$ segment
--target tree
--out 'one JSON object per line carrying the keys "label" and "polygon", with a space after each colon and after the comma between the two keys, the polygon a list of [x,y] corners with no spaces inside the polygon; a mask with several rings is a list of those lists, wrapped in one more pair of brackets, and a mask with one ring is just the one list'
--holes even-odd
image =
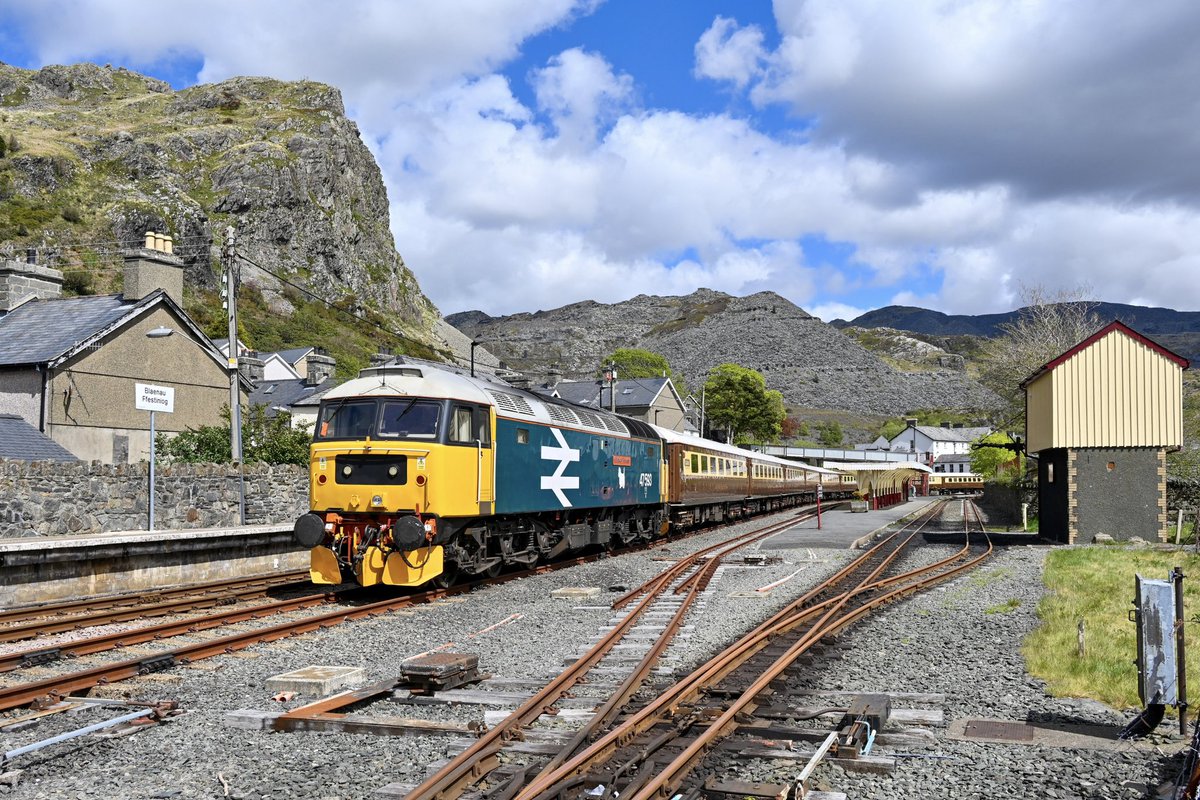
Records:
{"label": "tree", "polygon": [[809,436],[809,428],[806,422],[790,417],[786,417],[781,424],[781,437],[785,440],[792,440],[803,437]]}
{"label": "tree", "polygon": [[619,348],[603,360],[596,375],[603,375],[609,364],[615,364],[619,379],[654,378],[671,375],[669,363],[665,357],[659,354],[639,348]]}
{"label": "tree", "polygon": [[765,379],[759,372],[727,362],[715,368],[710,374],[705,384],[705,418],[712,426],[725,431],[727,443],[747,438],[763,441],[773,441],[779,437],[786,414],[781,392],[766,389]]}
{"label": "tree", "polygon": [[[246,463],[263,462],[271,464],[290,463],[307,467],[311,434],[307,427],[291,428],[289,416],[281,414],[268,418],[265,405],[254,405],[244,414],[242,428],[243,458]],[[227,405],[223,410],[224,425],[189,428],[173,437],[161,433],[156,436],[156,459],[163,464],[186,463],[229,463],[231,459],[229,411]]]}
{"label": "tree", "polygon": [[817,426],[818,438],[820,443],[828,447],[834,447],[842,444],[844,439],[844,433],[838,421],[834,420],[826,423],[822,423]]}
{"label": "tree", "polygon": [[1099,319],[1095,312],[1096,301],[1090,298],[1090,289],[1084,286],[1052,292],[1042,287],[1022,287],[1021,296],[1023,306],[1014,320],[1000,325],[1001,335],[987,343],[984,348],[985,363],[981,377],[984,383],[1009,404],[1009,414],[1022,415],[1024,396],[1020,384],[1042,366],[1088,337],[1099,328]]}
{"label": "tree", "polygon": [[1012,439],[1004,433],[997,431],[982,437],[972,442],[970,453],[972,471],[987,480],[1014,481],[1018,480],[1024,475],[1024,456],[1016,450]]}

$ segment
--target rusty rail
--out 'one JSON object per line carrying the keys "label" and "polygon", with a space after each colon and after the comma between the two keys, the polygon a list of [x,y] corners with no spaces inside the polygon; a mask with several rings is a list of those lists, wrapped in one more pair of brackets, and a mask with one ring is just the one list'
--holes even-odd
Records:
{"label": "rusty rail", "polygon": [[[880,577],[903,547],[913,541],[919,527],[900,543],[895,535],[884,540],[821,586],[801,597],[630,718],[626,723],[597,740],[592,746],[551,770],[545,770],[522,791],[513,795],[518,800],[545,800],[560,796],[561,789],[577,784],[583,775],[696,699],[706,687],[715,685],[770,642],[804,625],[801,635],[718,716],[704,721],[701,734],[664,768],[640,771],[633,783],[620,787],[624,800],[666,796],[676,791],[692,767],[716,742],[737,728],[739,716],[754,711],[756,696],[822,638],[850,624],[873,609],[973,567],[990,554],[990,547],[976,558],[969,558],[970,544],[952,556],[935,564],[888,578]],[[831,594],[833,588],[857,571],[862,572],[871,561],[876,562],[854,588],[817,601],[821,593]],[[675,738],[664,734],[643,749],[646,757]],[[687,716],[677,726],[681,733],[698,721]],[[847,609],[853,600],[859,606]]]}
{"label": "rusty rail", "polygon": [[[135,607],[145,610],[157,607],[153,603],[171,598],[194,596],[199,600],[215,594],[219,596],[237,588],[248,589],[256,588],[269,589],[306,580],[309,575],[308,570],[298,570],[270,575],[260,575],[230,580],[218,581],[136,594],[111,595],[80,600],[24,606],[0,611],[0,626],[27,620],[78,613],[84,611],[114,608]],[[12,628],[0,629],[0,636],[5,636]]]}
{"label": "rusty rail", "polygon": [[[614,627],[590,650],[514,711],[502,722],[485,733],[442,769],[428,778],[408,795],[409,800],[432,800],[457,796],[463,789],[488,775],[498,764],[498,755],[507,739],[512,738],[549,709],[619,642],[657,598],[673,585],[707,555],[721,551],[721,555],[796,525],[803,520],[794,518],[714,544],[676,561],[658,575],[615,601],[612,607],[620,610],[637,597],[642,597],[618,624]],[[697,582],[692,587],[653,650],[654,654],[646,657],[618,692],[632,694],[673,636],[700,590]],[[713,557],[702,571],[715,570],[719,559]]]}

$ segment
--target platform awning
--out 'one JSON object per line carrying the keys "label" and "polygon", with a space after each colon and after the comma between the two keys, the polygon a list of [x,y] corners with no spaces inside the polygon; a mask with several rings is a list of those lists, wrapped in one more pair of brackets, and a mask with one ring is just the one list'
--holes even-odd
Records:
{"label": "platform awning", "polygon": [[865,495],[869,492],[876,494],[886,494],[901,491],[905,482],[933,472],[929,467],[914,461],[904,462],[826,462],[825,467],[853,476],[861,494]]}

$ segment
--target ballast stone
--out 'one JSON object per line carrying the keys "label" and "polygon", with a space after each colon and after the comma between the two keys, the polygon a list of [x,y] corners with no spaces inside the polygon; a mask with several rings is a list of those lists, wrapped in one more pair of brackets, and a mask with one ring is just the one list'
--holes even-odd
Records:
{"label": "ballast stone", "polygon": [[322,666],[314,665],[297,670],[272,676],[266,680],[266,690],[278,692],[290,691],[310,696],[322,696],[340,688],[354,684],[361,684],[365,679],[365,673],[362,668],[339,666]]}

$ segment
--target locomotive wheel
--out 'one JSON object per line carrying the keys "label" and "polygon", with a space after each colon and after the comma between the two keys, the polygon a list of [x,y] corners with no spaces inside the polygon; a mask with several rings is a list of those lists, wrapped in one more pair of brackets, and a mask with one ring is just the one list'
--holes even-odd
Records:
{"label": "locomotive wheel", "polygon": [[503,567],[502,562],[497,562],[482,571],[480,575],[488,579],[492,579],[497,577],[501,574]]}
{"label": "locomotive wheel", "polygon": [[443,567],[443,571],[431,581],[436,588],[443,589],[447,589],[457,582],[459,576],[458,563],[451,561],[445,561]]}

